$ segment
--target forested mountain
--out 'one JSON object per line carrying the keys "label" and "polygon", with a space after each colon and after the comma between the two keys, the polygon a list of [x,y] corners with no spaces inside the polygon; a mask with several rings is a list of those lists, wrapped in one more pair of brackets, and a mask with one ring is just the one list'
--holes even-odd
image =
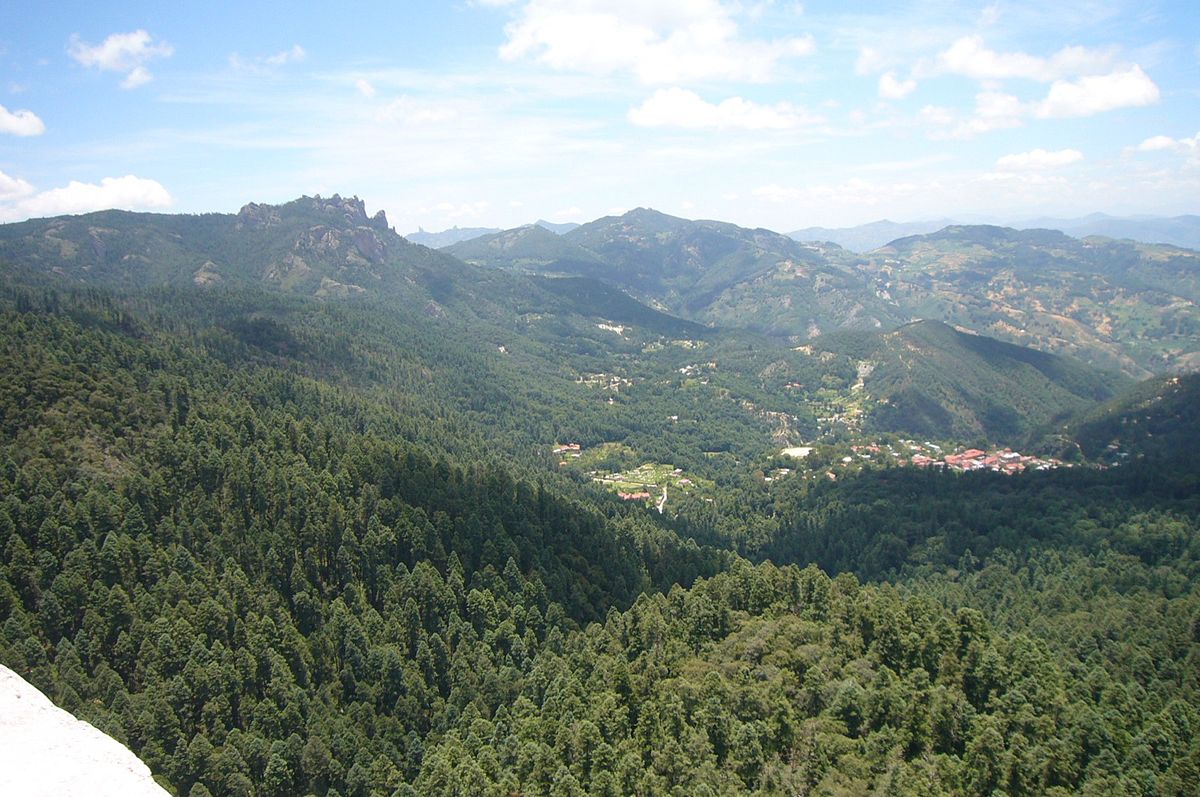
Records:
{"label": "forested mountain", "polygon": [[641,207],[618,217],[606,217],[575,228],[556,240],[523,227],[446,250],[470,262],[490,266],[594,277],[615,284],[644,300],[673,313],[718,326],[741,326],[764,332],[807,335],[840,328],[875,328],[882,324],[908,320],[880,302],[865,279],[846,266],[852,256],[833,247],[799,243],[785,236],[763,229],[752,230],[721,222],[684,220]]}
{"label": "forested mountain", "polygon": [[[73,712],[126,743],[179,795],[292,795],[955,794],[1188,794],[1200,777],[1199,472],[1152,444],[1115,469],[1079,468],[1009,477],[874,467],[844,478],[783,476],[777,449],[816,435],[824,403],[865,392],[873,377],[911,372],[906,389],[970,406],[999,378],[1047,403],[1108,395],[1092,369],[930,323],[794,349],[750,332],[706,327],[644,305],[604,281],[490,271],[404,241],[350,199],[249,206],[236,216],[177,217],[111,213],[0,226],[0,660]],[[554,451],[572,442],[603,471],[651,461],[674,479],[664,510],[621,499]],[[701,234],[661,217],[628,219],[623,268],[636,275],[643,224],[702,252],[731,247],[718,283],[759,245],[719,225]],[[1128,411],[1174,419],[1143,428],[1184,441],[1195,426],[1185,395],[1148,390]],[[671,281],[693,267],[678,260]]]}
{"label": "forested mountain", "polygon": [[1119,461],[1130,456],[1163,459],[1193,460],[1200,455],[1200,416],[1200,375],[1190,374],[1148,380],[1120,393],[1109,402],[1080,412],[1063,426],[1063,431],[1088,457],[1099,458],[1108,453],[1115,455]]}
{"label": "forested mountain", "polygon": [[488,266],[545,273],[584,274],[591,276],[604,276],[602,261],[594,254],[550,230],[535,224],[489,234],[444,247],[444,251],[466,262]]}
{"label": "forested mountain", "polygon": [[840,333],[818,338],[808,348],[817,353],[826,351],[849,355],[857,361],[860,380],[855,386],[870,402],[866,422],[870,428],[927,437],[1019,441],[1037,428],[1112,397],[1129,380],[1118,373],[1101,371],[1076,361],[961,331],[937,321],[920,321],[886,333]]}
{"label": "forested mountain", "polygon": [[865,268],[896,302],[921,317],[935,318],[1046,351],[1068,354],[1103,367],[1117,367],[1138,378],[1150,373],[1194,367],[1200,342],[1200,253],[1175,248],[1101,239],[1078,240],[1051,230],[1018,231],[995,227],[949,227],[935,234],[901,239],[869,254]]}
{"label": "forested mountain", "polygon": [[798,342],[838,330],[892,328],[919,318],[943,321],[1014,343],[1077,358],[1137,378],[1195,368],[1200,359],[1200,254],[1175,247],[1096,238],[1080,240],[1052,230],[1018,230],[984,226],[950,226],[933,233],[902,238],[860,256],[832,244],[800,243],[775,233],[716,222],[682,220],[643,208],[583,225],[559,239],[532,234],[524,228],[464,244],[451,251],[473,263],[549,273],[583,274],[610,282],[677,315],[721,327],[740,326]]}

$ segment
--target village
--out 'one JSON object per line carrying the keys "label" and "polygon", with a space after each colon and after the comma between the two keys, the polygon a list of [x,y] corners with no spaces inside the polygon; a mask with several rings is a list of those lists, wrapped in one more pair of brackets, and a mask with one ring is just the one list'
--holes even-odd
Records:
{"label": "village", "polygon": [[[989,471],[1009,475],[1030,471],[1044,471],[1072,465],[1057,458],[1024,454],[1011,448],[968,448],[944,446],[933,442],[908,439],[843,445],[815,445],[783,448],[780,454],[802,463],[798,471],[811,474],[815,471],[825,471],[828,478],[836,479],[838,473],[846,473],[873,466],[911,467],[959,472]],[[791,474],[793,468],[777,468],[768,475],[770,480]]]}

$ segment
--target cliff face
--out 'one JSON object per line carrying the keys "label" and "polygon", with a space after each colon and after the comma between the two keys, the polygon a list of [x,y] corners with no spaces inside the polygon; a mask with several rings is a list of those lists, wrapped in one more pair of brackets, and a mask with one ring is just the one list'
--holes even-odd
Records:
{"label": "cliff face", "polygon": [[41,692],[8,668],[0,666],[0,794],[33,797],[166,797],[168,793],[153,781],[149,768],[122,744],[56,706]]}

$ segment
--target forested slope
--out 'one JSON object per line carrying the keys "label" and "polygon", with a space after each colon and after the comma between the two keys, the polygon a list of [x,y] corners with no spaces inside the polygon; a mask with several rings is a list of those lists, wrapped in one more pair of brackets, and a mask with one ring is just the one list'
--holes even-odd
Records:
{"label": "forested slope", "polygon": [[[771,409],[793,381],[846,382],[846,362],[759,349],[753,336],[725,337],[653,311],[586,280],[533,285],[520,307],[509,275],[496,274],[490,302],[471,310],[470,270],[431,275],[411,300],[312,294],[274,284],[121,287],[7,263],[0,302],[0,659],[64,706],[130,745],[178,795],[727,794],[1187,794],[1200,776],[1200,657],[1196,470],[1167,446],[1112,470],[1068,470],[1010,478],[870,468],[855,478],[767,482],[750,470],[770,444]],[[561,470],[546,452],[565,433],[589,442],[617,439],[714,476],[712,496],[675,497],[667,514],[624,503]],[[591,393],[576,374],[621,367],[630,392]],[[1191,414],[1175,413],[1176,433],[1191,427]]]}

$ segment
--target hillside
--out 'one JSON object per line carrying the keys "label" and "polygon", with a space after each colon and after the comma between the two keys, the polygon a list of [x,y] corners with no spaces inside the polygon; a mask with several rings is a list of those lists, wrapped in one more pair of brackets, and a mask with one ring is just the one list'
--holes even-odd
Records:
{"label": "hillside", "polygon": [[902,319],[878,301],[865,281],[846,266],[850,254],[800,243],[768,230],[753,230],[715,221],[689,221],[646,209],[636,209],[618,217],[606,217],[578,227],[555,239],[531,228],[520,228],[449,248],[445,251],[479,265],[591,277],[611,283],[668,312],[711,325],[748,328],[763,332],[803,335],[843,328],[873,328]]}
{"label": "hillside", "polygon": [[981,440],[1015,443],[1040,426],[1111,397],[1129,380],[1113,373],[1100,371],[1073,360],[957,330],[941,322],[923,321],[902,326],[893,332],[818,338],[810,344],[815,353],[826,351],[852,356],[859,364],[859,389],[867,401],[866,428],[938,439]]}
{"label": "hillside", "polygon": [[446,253],[472,264],[518,270],[592,276],[602,276],[604,272],[601,261],[595,255],[554,232],[535,224],[489,234],[444,247]]}
{"label": "hillside", "polygon": [[[993,390],[993,378],[1056,402],[1092,389],[1091,369],[933,324],[816,339],[810,351],[668,315],[601,281],[483,269],[395,239],[353,209],[305,200],[248,211],[265,226],[226,217],[76,216],[0,229],[0,661],[66,708],[131,748],[179,794],[346,797],[485,794],[777,794],[803,791],[952,795],[1148,792],[1183,796],[1197,775],[1196,510],[1195,474],[1172,472],[1150,457],[1122,468],[1005,477],[882,468],[839,480],[782,473],[778,447],[813,437],[824,396],[855,400],[866,357],[940,399],[965,400],[952,386]],[[665,505],[619,499],[607,486],[616,471],[660,474]],[[280,281],[271,268],[294,255],[313,273]],[[349,241],[369,228],[385,250],[373,261]],[[196,280],[191,264],[214,256],[222,281]],[[360,278],[362,291],[321,291],[321,279]],[[95,236],[103,251],[63,247]]]}
{"label": "hillside", "polygon": [[1083,411],[1068,419],[1061,429],[1062,433],[1077,444],[1087,456],[1120,462],[1129,457],[1174,458],[1184,462],[1193,462],[1200,452],[1200,374],[1190,374],[1147,380],[1119,393],[1110,401]]}
{"label": "hillside", "polygon": [[1200,366],[1200,254],[1175,247],[1098,238],[1076,239],[1054,230],[1021,230],[984,226],[950,226],[933,233],[903,237],[860,257],[834,244],[802,243],[766,230],[752,230],[718,222],[686,220],[639,208],[624,215],[596,220],[559,237],[529,226],[460,244],[447,250],[475,264],[531,272],[581,275],[603,280],[669,312],[712,326],[745,328],[776,337],[801,340],[841,330],[890,329],[920,317],[938,320],[1042,351],[1073,356],[1101,368],[1119,370],[1135,378]]}
{"label": "hillside", "polygon": [[1150,373],[1195,368],[1200,349],[1200,253],[1175,248],[1103,239],[1079,240],[1049,229],[1020,231],[996,227],[949,227],[937,233],[901,239],[869,254],[862,269],[873,276],[876,285],[912,314],[937,319],[1048,352],[1067,354],[1102,367],[1119,369],[1141,379]]}
{"label": "hillside", "polygon": [[[405,401],[422,436],[449,453],[491,447],[494,457],[544,463],[555,443],[570,441],[587,446],[622,444],[643,462],[662,463],[724,481],[741,477],[740,458],[754,458],[816,431],[803,397],[783,389],[787,381],[817,384],[831,368],[754,334],[709,329],[644,305],[612,285],[582,277],[554,278],[473,266],[447,254],[408,243],[388,229],[380,216],[368,218],[357,200],[307,198],[280,206],[249,205],[237,216],[164,216],[152,214],[91,214],[0,227],[0,262],[30,285],[17,292],[22,306],[46,307],[41,294],[101,287],[126,295],[119,304],[144,303],[171,311],[176,322],[230,350],[229,360],[250,356],[275,364],[285,362],[307,375],[369,385],[385,377],[395,389],[388,401]],[[521,233],[564,240],[538,226]],[[730,459],[711,459],[705,452],[728,452]],[[98,241],[92,249],[64,242]]]}

